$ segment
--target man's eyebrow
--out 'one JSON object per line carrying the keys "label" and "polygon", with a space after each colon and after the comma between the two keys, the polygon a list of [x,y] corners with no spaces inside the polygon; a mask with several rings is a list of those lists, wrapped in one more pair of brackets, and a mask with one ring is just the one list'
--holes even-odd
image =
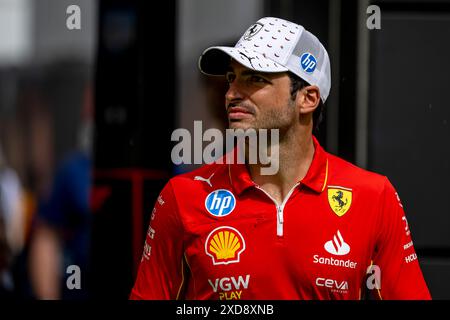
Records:
{"label": "man's eyebrow", "polygon": [[[263,72],[258,71],[249,69],[245,69],[247,70],[242,71],[241,75],[245,76],[252,75],[265,75],[265,73]],[[226,72],[230,72],[235,73],[235,71],[232,67],[228,67]]]}
{"label": "man's eyebrow", "polygon": [[264,75],[264,73],[262,72],[249,69],[244,70],[241,74],[244,76],[249,75],[256,75],[254,74],[260,75]]}

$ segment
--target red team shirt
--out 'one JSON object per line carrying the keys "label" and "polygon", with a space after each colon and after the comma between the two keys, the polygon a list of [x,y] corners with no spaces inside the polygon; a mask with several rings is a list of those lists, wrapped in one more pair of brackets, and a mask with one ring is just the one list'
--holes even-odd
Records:
{"label": "red team shirt", "polygon": [[244,164],[211,164],[189,173],[173,177],[163,189],[153,211],[135,284],[130,295],[130,299],[259,299],[263,300],[284,299],[361,299],[367,291],[378,299],[431,299],[419,265],[402,205],[395,190],[386,177],[366,171],[324,151],[314,138],[315,154],[307,174],[291,191],[282,204],[278,204],[252,181]]}

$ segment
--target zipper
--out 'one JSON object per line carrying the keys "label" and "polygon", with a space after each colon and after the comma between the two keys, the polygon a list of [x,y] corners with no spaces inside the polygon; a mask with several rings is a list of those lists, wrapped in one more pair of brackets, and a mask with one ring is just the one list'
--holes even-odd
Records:
{"label": "zipper", "polygon": [[283,201],[281,205],[279,205],[275,199],[268,193],[263,189],[258,186],[255,187],[260,190],[268,196],[274,203],[276,207],[277,211],[277,235],[278,237],[282,237],[284,233],[284,226],[283,228],[284,222],[284,208],[286,204],[296,187],[300,185],[300,183],[299,182],[294,185],[294,186],[289,192]]}

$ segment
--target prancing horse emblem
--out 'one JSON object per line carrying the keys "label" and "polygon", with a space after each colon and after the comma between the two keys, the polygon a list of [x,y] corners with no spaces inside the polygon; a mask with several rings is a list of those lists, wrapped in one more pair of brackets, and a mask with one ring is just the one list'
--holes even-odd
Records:
{"label": "prancing horse emblem", "polygon": [[340,217],[344,215],[349,209],[351,205],[352,201],[352,190],[350,189],[339,187],[328,187],[328,201],[330,206],[334,213]]}
{"label": "prancing horse emblem", "polygon": [[248,41],[249,40],[255,35],[263,28],[263,24],[259,23],[256,23],[249,27],[249,28],[245,33],[243,37],[243,39]]}

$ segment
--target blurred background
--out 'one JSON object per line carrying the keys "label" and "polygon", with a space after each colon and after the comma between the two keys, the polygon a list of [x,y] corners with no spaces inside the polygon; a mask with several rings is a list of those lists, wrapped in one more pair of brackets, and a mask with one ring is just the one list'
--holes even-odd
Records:
{"label": "blurred background", "polygon": [[[332,90],[326,104],[325,119],[316,135],[328,151],[356,164],[389,177],[402,199],[418,256],[433,299],[450,299],[450,212],[447,197],[450,190],[446,183],[450,176],[450,107],[445,95],[450,86],[450,44],[446,40],[450,34],[450,1],[282,0],[169,0],[160,2],[117,0],[0,0],[0,297],[23,299],[48,299],[127,298],[134,281],[151,212],[159,192],[170,177],[196,166],[175,167],[171,161],[171,133],[176,128],[185,128],[192,132],[194,120],[203,120],[203,128],[225,128],[223,98],[226,86],[222,79],[209,79],[198,72],[197,61],[203,50],[212,45],[234,44],[248,27],[262,16],[276,16],[300,23],[317,36],[329,51],[332,68]],[[381,29],[368,30],[366,23],[371,14],[367,9],[373,3],[381,9]],[[70,265],[80,266],[80,282],[66,269]],[[69,283],[82,289],[67,290]]]}

